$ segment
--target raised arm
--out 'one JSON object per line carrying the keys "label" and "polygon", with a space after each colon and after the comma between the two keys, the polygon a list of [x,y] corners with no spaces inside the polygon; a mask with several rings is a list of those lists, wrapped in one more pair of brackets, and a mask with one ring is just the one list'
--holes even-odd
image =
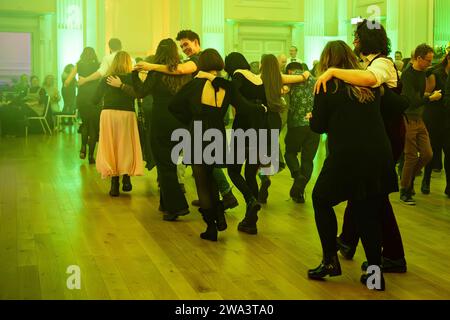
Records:
{"label": "raised arm", "polygon": [[326,84],[332,79],[336,78],[353,85],[365,87],[374,87],[377,83],[377,79],[375,75],[371,71],[367,70],[356,70],[344,69],[330,68],[317,79],[314,90],[316,94],[320,93],[322,88],[326,94],[327,90]]}
{"label": "raised arm", "polygon": [[307,71],[300,75],[282,75],[282,80],[283,84],[292,84],[305,82],[310,76],[311,75],[309,71]]}
{"label": "raised arm", "polygon": [[78,71],[77,70],[77,65],[75,65],[71,72],[66,79],[64,83],[64,87],[68,87],[75,77],[75,75],[76,75]]}
{"label": "raised arm", "polygon": [[145,62],[140,62],[135,66],[135,70],[142,71],[154,71],[163,73],[171,75],[186,75],[195,73],[198,69],[196,64],[191,61],[186,62],[181,64],[178,64],[177,69],[173,71],[170,71],[167,65],[153,64]]}

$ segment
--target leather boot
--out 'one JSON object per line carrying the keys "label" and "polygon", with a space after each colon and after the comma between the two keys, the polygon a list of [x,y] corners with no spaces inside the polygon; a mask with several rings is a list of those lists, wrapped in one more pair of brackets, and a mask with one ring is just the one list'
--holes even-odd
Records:
{"label": "leather boot", "polygon": [[326,277],[327,276],[333,277],[338,276],[342,274],[341,269],[341,268],[337,254],[334,254],[333,256],[326,258],[324,258],[322,262],[317,268],[309,270],[308,273],[308,277],[311,279],[316,280],[320,280]]}
{"label": "leather boot", "polygon": [[216,208],[212,208],[214,209],[200,209],[199,211],[202,213],[203,219],[207,225],[207,227],[206,231],[200,234],[201,239],[213,241],[217,241],[218,237],[218,232],[216,222],[216,218],[217,214],[216,212]]}
{"label": "leather boot", "polygon": [[132,191],[132,188],[131,179],[129,175],[124,175],[122,181],[122,189],[124,192],[128,192]]}
{"label": "leather boot", "polygon": [[232,209],[238,206],[239,205],[238,201],[232,192],[232,190],[230,190],[230,191],[222,196],[223,200],[222,198],[223,202],[224,210],[231,209]]}
{"label": "leather boot", "polygon": [[247,233],[252,235],[256,235],[257,233],[257,228],[256,224],[258,220],[258,212],[261,208],[261,205],[255,200],[257,199],[253,199],[248,203],[245,217],[242,222],[239,223],[238,228],[239,231]]}
{"label": "leather boot", "polygon": [[118,176],[116,177],[112,177],[111,180],[111,188],[109,193],[111,197],[118,197],[120,193],[119,190],[120,185],[119,181],[119,177]]}
{"label": "leather boot", "polygon": [[300,175],[294,179],[294,182],[292,187],[290,191],[290,196],[294,201],[295,202],[299,204],[305,204],[304,191],[306,184],[306,179],[302,176]]}
{"label": "leather boot", "polygon": [[427,195],[431,194],[430,193],[430,179],[424,178],[422,182],[421,189],[422,194]]}

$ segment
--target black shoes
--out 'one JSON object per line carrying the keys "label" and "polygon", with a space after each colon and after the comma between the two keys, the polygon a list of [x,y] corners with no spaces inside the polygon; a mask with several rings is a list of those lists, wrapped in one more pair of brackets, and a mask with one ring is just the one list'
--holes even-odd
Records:
{"label": "black shoes", "polygon": [[[390,259],[382,257],[382,263],[381,267],[383,272],[386,273],[406,273],[407,271],[407,264],[405,259],[403,258],[395,260]],[[361,266],[362,271],[366,271],[368,267],[368,263],[366,260]]]}
{"label": "black shoes", "polygon": [[303,204],[305,203],[304,190],[307,183],[307,179],[300,175],[296,177],[290,191],[290,196],[293,200],[295,202],[299,204]]}
{"label": "black shoes", "polygon": [[337,244],[337,249],[346,260],[352,260],[356,251],[356,246],[352,246],[344,243],[339,237],[336,238]]}
{"label": "black shoes", "polygon": [[178,212],[172,213],[162,211],[162,208],[158,209],[164,213],[163,218],[164,221],[169,221],[171,222],[176,220],[181,216],[185,216],[189,214],[190,213],[189,209],[185,209]]}
{"label": "black shoes", "polygon": [[339,276],[342,274],[341,267],[337,255],[334,256],[328,259],[324,259],[320,265],[316,268],[308,271],[308,276],[310,279],[317,280],[321,280],[326,277],[328,276],[332,277]]}
{"label": "black shoes", "polygon": [[[234,195],[231,190],[230,191],[222,196],[222,199],[224,210],[231,209],[232,209],[238,206],[239,205],[238,201]],[[191,203],[192,206],[201,207],[200,200],[196,199],[198,200],[193,200]]]}
{"label": "black shoes", "polygon": [[430,193],[430,182],[424,180],[422,181],[421,190],[422,194],[427,195],[431,194]]}
{"label": "black shoes", "polygon": [[224,210],[232,209],[238,206],[239,205],[238,201],[234,195],[233,194],[231,189],[230,191],[222,196],[222,198]]}
{"label": "black shoes", "polygon": [[131,179],[129,175],[124,175],[122,181],[122,190],[125,192],[131,192],[132,190],[132,188]]}
{"label": "black shoes", "polygon": [[364,273],[366,274],[361,275],[360,280],[361,283],[366,286],[369,290],[384,291],[385,291],[385,280],[383,274],[384,273],[380,270],[379,278],[377,280],[377,277],[372,274]]}
{"label": "black shoes", "polygon": [[261,205],[255,200],[257,199],[254,199],[248,202],[245,218],[239,223],[238,227],[238,231],[239,231],[252,235],[256,235],[257,233],[257,226],[256,224],[258,220],[258,215],[257,215],[261,208]]}
{"label": "black shoes", "polygon": [[268,177],[264,177],[262,181],[258,196],[258,202],[262,204],[266,204],[269,195],[268,190],[271,185],[271,181]]}
{"label": "black shoes", "polygon": [[118,176],[116,177],[112,177],[111,180],[111,188],[109,193],[111,197],[118,197],[120,193],[119,190],[120,185],[119,182],[119,178]]}

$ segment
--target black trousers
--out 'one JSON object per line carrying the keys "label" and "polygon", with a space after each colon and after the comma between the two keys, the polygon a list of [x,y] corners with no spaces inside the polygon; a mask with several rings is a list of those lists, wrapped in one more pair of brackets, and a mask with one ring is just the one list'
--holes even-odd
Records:
{"label": "black trousers", "polygon": [[[354,215],[352,217],[357,231],[360,235],[369,265],[381,265],[381,220],[379,215],[383,202],[384,196],[374,196],[365,200],[352,201],[352,206]],[[315,219],[322,246],[324,258],[325,259],[335,255],[337,251],[336,235],[338,230],[336,216],[333,207],[339,203],[335,201],[330,201],[328,196],[322,194],[318,188],[314,188],[312,197],[315,214]]]}
{"label": "black trousers", "polygon": [[445,120],[445,115],[442,115],[442,117],[438,118],[435,116],[424,116],[424,121],[428,131],[433,152],[433,160],[426,166],[424,174],[424,182],[430,184],[432,170],[439,166],[439,162],[442,166],[442,150],[444,153],[444,170],[445,168],[447,187],[450,187],[450,127],[446,125]]}
{"label": "black trousers", "polygon": [[187,202],[183,191],[179,183],[177,172],[177,165],[172,161],[171,156],[172,149],[175,144],[170,142],[170,137],[160,136],[153,134],[151,138],[151,145],[154,158],[156,164],[160,189],[160,204],[162,210],[174,214],[189,208],[189,206]]}
{"label": "black trousers", "polygon": [[[309,126],[301,126],[303,127],[288,128],[288,130],[285,139],[286,150],[285,155],[285,161],[291,173],[292,178],[301,180],[304,188],[311,178],[313,170],[313,162],[317,152],[320,140],[320,135],[313,132],[312,131]],[[301,166],[298,160],[298,153],[301,153]]]}

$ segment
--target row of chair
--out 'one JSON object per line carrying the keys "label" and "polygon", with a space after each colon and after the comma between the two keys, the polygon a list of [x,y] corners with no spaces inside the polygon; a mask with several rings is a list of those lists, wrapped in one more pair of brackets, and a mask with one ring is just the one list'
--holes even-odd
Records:
{"label": "row of chair", "polygon": [[[47,120],[47,116],[51,106],[51,101],[48,97],[47,101],[43,115],[40,116],[28,117],[26,122],[25,131],[26,138],[28,135],[28,130],[29,122],[35,120],[39,121],[43,130],[44,133],[47,134],[52,135],[52,131]],[[58,114],[55,116],[56,120],[56,123],[54,129],[56,131],[61,130],[61,123],[62,119],[71,119],[75,122],[77,121],[78,117],[78,111],[77,111],[73,114]]]}

